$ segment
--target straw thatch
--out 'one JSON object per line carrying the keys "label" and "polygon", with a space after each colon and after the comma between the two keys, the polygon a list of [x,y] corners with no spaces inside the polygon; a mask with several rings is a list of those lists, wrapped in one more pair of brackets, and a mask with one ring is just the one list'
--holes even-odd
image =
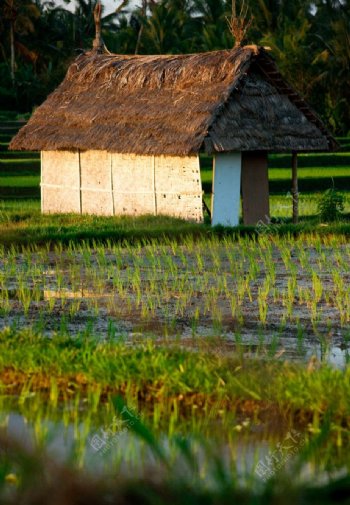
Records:
{"label": "straw thatch", "polygon": [[220,120],[213,124],[205,141],[207,151],[244,151],[267,150],[272,151],[299,150],[303,151],[324,149],[328,150],[328,143],[327,139],[313,122],[309,121],[297,106],[292,103],[286,95],[278,94],[273,86],[265,80],[261,74],[256,72],[250,72],[241,84],[240,90],[235,93],[232,99],[228,101],[220,116]]}
{"label": "straw thatch", "polygon": [[204,147],[207,151],[266,150],[289,151],[326,150],[336,145],[320,121],[301,98],[283,81],[272,59],[265,50],[256,46],[245,46],[231,50],[189,55],[145,56],[107,55],[92,52],[79,56],[69,69],[64,81],[37,110],[28,123],[13,140],[10,147],[14,149],[46,150],[93,149],[119,153],[183,155],[196,154]]}

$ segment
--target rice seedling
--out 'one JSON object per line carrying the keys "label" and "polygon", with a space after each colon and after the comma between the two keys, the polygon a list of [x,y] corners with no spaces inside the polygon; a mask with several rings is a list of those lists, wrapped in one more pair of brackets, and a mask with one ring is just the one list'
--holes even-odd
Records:
{"label": "rice seedling", "polygon": [[267,325],[266,324],[268,307],[267,300],[268,295],[269,291],[269,285],[267,290],[266,287],[259,288],[258,291],[258,295],[259,315],[260,321],[263,326]]}
{"label": "rice seedling", "polygon": [[141,243],[135,247],[128,244],[109,244],[109,249],[96,243],[96,249],[86,243],[71,243],[67,248],[57,244],[53,249],[32,246],[21,251],[14,247],[0,252],[0,284],[3,324],[7,324],[19,317],[28,325],[38,323],[50,333],[53,328],[59,328],[64,315],[67,326],[84,325],[92,316],[105,335],[109,334],[109,320],[126,331],[151,324],[161,332],[162,328],[174,335],[206,331],[210,334],[211,330],[223,336],[242,327],[248,341],[255,338],[261,341],[283,324],[280,335],[287,329],[297,342],[298,334],[295,321],[304,320],[306,329],[305,340],[329,332],[328,320],[336,331],[345,333],[349,324],[350,306],[345,274],[347,266],[347,244],[342,237],[325,237],[321,239],[309,236],[301,238],[284,237],[280,238],[261,235],[255,241],[246,237],[203,240],[186,239],[181,245],[173,241]]}

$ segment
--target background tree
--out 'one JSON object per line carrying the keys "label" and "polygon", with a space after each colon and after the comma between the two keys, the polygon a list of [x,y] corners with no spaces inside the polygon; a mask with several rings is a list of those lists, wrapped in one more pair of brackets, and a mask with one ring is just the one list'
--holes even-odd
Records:
{"label": "background tree", "polygon": [[[314,107],[334,133],[347,134],[350,130],[350,0],[249,0],[245,0],[252,22],[247,35],[247,42],[270,46],[280,68],[287,79]],[[74,12],[59,6],[52,0],[0,0],[0,106],[29,111],[44,100],[46,96],[62,79],[69,64],[78,52],[91,48],[95,32],[92,14],[96,0],[77,0]],[[233,48],[234,42],[227,21],[231,14],[232,0],[138,0],[137,7],[131,8],[129,0],[118,0],[114,12],[102,16],[102,37],[111,52],[134,54],[183,53]],[[237,0],[238,13],[244,0]]]}
{"label": "background tree", "polygon": [[[10,50],[10,66],[11,78],[14,84],[15,80],[16,62],[15,47],[17,43],[17,48],[25,54],[30,55],[30,53],[24,45],[17,42],[16,38],[16,35],[22,35],[34,34],[35,30],[34,21],[41,15],[36,5],[30,0],[3,0],[1,12],[1,16],[3,20],[3,32],[6,38],[6,32],[8,33]],[[33,57],[35,59],[34,54]]]}

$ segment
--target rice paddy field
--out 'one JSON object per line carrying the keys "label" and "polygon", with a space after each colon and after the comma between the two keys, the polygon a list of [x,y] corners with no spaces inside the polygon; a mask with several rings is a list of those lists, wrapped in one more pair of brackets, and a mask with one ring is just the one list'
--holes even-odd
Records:
{"label": "rice paddy field", "polygon": [[[171,218],[98,218],[91,216],[40,216],[35,155],[1,160],[0,188],[4,195],[0,207],[0,503],[105,504],[109,503],[136,504],[317,504],[350,503],[349,451],[350,417],[350,286],[349,202],[346,183],[350,140],[341,138],[343,151],[334,155],[309,155],[301,158],[301,181],[314,181],[316,190],[300,194],[301,225],[290,225],[291,197],[285,190],[271,194],[272,225],[248,229],[229,230],[185,223]],[[329,178],[345,195],[345,209],[340,223],[322,223],[317,215],[319,198]],[[281,156],[271,157],[270,182],[287,188],[289,183],[288,158]],[[211,181],[208,160],[203,159],[203,186]],[[13,168],[15,161],[25,172]],[[3,145],[9,140],[2,132]]]}

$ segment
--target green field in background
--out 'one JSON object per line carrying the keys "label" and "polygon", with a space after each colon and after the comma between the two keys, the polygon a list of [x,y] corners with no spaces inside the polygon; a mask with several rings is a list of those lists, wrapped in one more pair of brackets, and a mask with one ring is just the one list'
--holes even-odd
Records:
{"label": "green field in background", "polygon": [[[301,195],[305,195],[308,207],[304,205],[302,196],[300,209],[301,215],[309,215],[314,213],[317,206],[316,201],[321,193],[331,187],[341,191],[350,192],[350,138],[343,137],[337,139],[340,146],[339,152],[331,153],[321,153],[299,154],[298,159],[298,167],[299,189]],[[13,199],[40,198],[40,153],[30,152],[6,151],[11,138],[10,133],[0,133],[0,199]],[[274,208],[278,209],[282,206],[282,202],[275,206],[276,195],[287,196],[285,204],[288,207],[288,196],[291,186],[291,154],[271,154],[269,158],[269,175],[272,211],[274,216]],[[210,205],[210,196],[212,189],[212,169],[213,161],[211,156],[201,155],[201,168],[202,186],[206,196],[205,201]],[[309,194],[316,194],[311,202]]]}

